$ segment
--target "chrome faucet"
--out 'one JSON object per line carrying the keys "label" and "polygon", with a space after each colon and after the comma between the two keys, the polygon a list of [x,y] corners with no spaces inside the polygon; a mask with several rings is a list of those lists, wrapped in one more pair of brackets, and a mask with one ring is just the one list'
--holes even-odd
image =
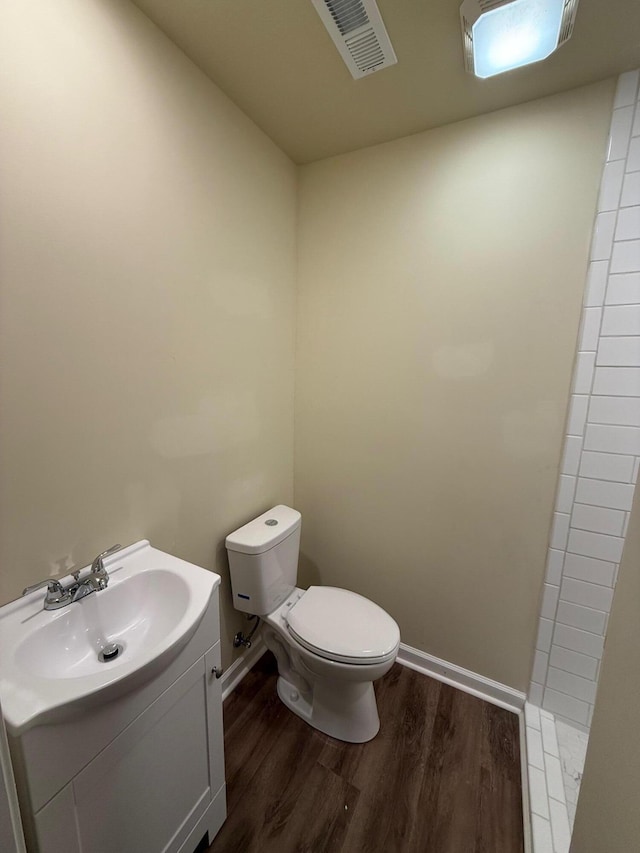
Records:
{"label": "chrome faucet", "polygon": [[53,610],[58,609],[71,603],[72,598],[69,590],[64,588],[58,579],[49,578],[30,586],[26,587],[22,593],[22,597],[30,593],[41,588],[46,585],[47,589],[44,601],[44,610]]}
{"label": "chrome faucet", "polygon": [[120,550],[122,546],[120,544],[116,544],[98,555],[92,562],[90,578],[97,578],[99,582],[98,589],[104,589],[108,586],[109,576],[104,566],[104,558]]}
{"label": "chrome faucet", "polygon": [[91,593],[106,589],[109,581],[109,576],[103,562],[105,557],[121,549],[122,545],[116,544],[100,554],[93,560],[89,574],[82,580],[80,580],[80,571],[73,573],[76,584],[70,588],[71,598],[71,602],[79,601]]}
{"label": "chrome faucet", "polygon": [[89,572],[81,581],[79,569],[72,573],[73,583],[65,587],[57,579],[49,578],[25,588],[22,593],[23,596],[43,587],[47,586],[44,602],[44,610],[55,610],[82,599],[91,593],[106,589],[109,581],[109,576],[104,564],[104,558],[121,549],[121,545],[117,544],[98,555],[93,561]]}

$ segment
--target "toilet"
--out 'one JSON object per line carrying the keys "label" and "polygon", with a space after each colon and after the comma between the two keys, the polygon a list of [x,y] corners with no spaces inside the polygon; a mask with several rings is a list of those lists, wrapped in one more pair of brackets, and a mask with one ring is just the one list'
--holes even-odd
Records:
{"label": "toilet", "polygon": [[311,586],[307,591],[296,587],[302,515],[290,507],[278,505],[227,536],[225,543],[228,552],[234,605],[236,609],[258,616],[263,620],[262,637],[276,658],[278,670],[277,690],[282,703],[316,729],[342,741],[361,743],[374,738],[380,727],[373,682],[387,673],[395,661],[400,641],[399,626],[382,608],[359,594],[335,587]]}

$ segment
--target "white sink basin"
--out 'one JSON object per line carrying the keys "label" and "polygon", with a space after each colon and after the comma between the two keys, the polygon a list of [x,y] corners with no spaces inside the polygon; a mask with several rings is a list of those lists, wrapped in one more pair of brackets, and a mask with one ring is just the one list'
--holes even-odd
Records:
{"label": "white sink basin", "polygon": [[[196,630],[214,589],[220,581],[219,576],[153,548],[145,539],[114,554],[104,562],[110,576],[108,588],[55,611],[43,611],[44,590],[37,591],[0,609],[0,697],[6,722],[11,732],[17,735],[36,724],[62,717],[79,706],[109,699],[146,681],[179,652]],[[99,660],[99,653],[109,643],[118,643],[121,649],[115,658],[105,661]]]}

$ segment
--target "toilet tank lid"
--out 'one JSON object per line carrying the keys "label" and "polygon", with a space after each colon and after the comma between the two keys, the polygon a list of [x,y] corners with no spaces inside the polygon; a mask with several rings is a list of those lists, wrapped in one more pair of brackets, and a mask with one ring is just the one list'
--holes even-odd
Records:
{"label": "toilet tank lid", "polygon": [[258,554],[269,550],[278,544],[300,527],[301,523],[301,514],[296,510],[284,505],[278,505],[226,536],[225,545],[228,550],[248,554]]}

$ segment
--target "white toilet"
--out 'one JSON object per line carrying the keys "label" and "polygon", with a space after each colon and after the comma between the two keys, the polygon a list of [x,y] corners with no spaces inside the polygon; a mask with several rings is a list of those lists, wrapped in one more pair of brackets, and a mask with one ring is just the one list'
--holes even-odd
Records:
{"label": "white toilet", "polygon": [[276,656],[279,675],[277,685],[279,697],[287,707],[315,728],[340,740],[357,743],[365,742],[376,736],[380,725],[373,684],[391,668],[399,648],[400,634],[398,625],[382,608],[358,594],[340,588],[312,586],[306,591],[296,587],[301,525],[300,512],[280,504],[227,536],[225,544],[228,552],[234,605],[239,610],[259,616],[264,620],[263,635],[266,645]]}

